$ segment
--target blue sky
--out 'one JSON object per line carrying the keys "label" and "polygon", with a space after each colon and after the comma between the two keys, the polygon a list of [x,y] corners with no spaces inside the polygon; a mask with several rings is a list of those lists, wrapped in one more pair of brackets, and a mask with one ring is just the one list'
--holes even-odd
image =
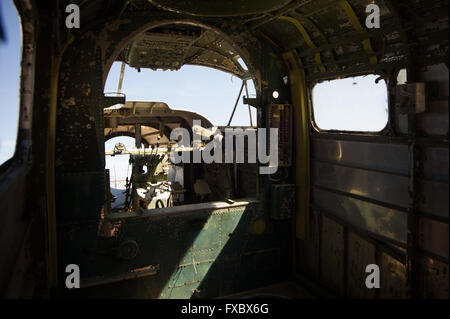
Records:
{"label": "blue sky", "polygon": [[[205,67],[189,65],[185,65],[179,71],[169,71],[142,69],[140,73],[136,69],[126,66],[122,89],[122,93],[126,94],[127,101],[155,101],[164,102],[174,109],[182,109],[200,113],[217,126],[226,125],[230,117],[242,83],[240,79],[228,73]],[[104,90],[105,93],[117,91],[121,65],[121,62],[115,62],[110,70]],[[236,126],[250,126],[248,106],[243,104],[241,97],[231,125]],[[252,81],[248,81],[249,95],[255,97],[255,89]],[[253,123],[256,123],[256,109],[251,106]]]}

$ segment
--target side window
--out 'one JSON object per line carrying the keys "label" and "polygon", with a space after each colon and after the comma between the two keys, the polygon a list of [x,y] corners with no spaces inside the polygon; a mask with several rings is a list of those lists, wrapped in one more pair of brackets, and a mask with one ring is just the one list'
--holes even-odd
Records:
{"label": "side window", "polygon": [[314,123],[319,130],[328,131],[378,132],[383,130],[386,126],[388,122],[388,94],[386,82],[383,80],[376,81],[380,76],[372,74],[372,75],[353,77],[322,82],[315,85],[312,91],[312,102]]}
{"label": "side window", "polygon": [[22,35],[20,18],[18,13],[12,0],[0,1],[0,20],[2,32],[2,37],[0,37],[0,95],[2,99],[0,106],[1,113],[0,120],[0,166],[12,157],[15,152],[19,118],[19,102],[20,98],[19,94],[21,65]]}

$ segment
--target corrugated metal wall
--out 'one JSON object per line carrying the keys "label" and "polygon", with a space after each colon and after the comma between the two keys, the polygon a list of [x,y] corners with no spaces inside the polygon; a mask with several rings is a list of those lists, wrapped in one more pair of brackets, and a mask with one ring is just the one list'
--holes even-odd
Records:
{"label": "corrugated metal wall", "polygon": [[[419,80],[427,83],[427,112],[417,115],[417,126],[418,138],[413,140],[416,147],[411,147],[412,141],[407,135],[393,136],[366,136],[347,134],[311,133],[311,209],[310,240],[298,242],[298,272],[315,280],[339,296],[362,298],[407,298],[410,285],[407,268],[411,253],[407,243],[411,240],[408,234],[412,213],[418,223],[414,237],[418,245],[414,250],[419,297],[448,298],[448,220],[449,216],[448,191],[448,68],[442,64],[421,70]],[[369,264],[377,264],[381,268],[381,289],[367,289],[365,285],[365,267]],[[407,126],[399,114],[395,114],[398,123],[397,132]],[[412,182],[415,186],[413,195],[410,191]]]}

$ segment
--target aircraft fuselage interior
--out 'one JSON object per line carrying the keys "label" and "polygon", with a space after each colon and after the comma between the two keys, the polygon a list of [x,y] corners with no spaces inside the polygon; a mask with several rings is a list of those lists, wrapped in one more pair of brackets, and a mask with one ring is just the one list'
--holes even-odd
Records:
{"label": "aircraft fuselage interior", "polygon": [[[4,298],[269,298],[448,299],[449,218],[448,173],[449,16],[447,0],[231,0],[227,1],[119,0],[8,0],[15,12],[0,6],[0,50],[1,68],[6,69],[13,54],[1,49],[7,45],[11,11],[20,22],[20,53],[17,127],[11,153],[0,166],[0,294]],[[205,97],[212,86],[195,93],[199,103],[208,99],[208,110],[200,112],[187,103],[180,107],[169,99],[177,92],[188,92],[192,86],[167,86],[165,98],[137,99],[125,84],[131,77],[164,71],[175,75],[192,66],[224,74],[238,82],[238,92],[219,89],[213,98]],[[0,71],[2,90],[13,78],[10,71]],[[151,92],[161,91],[161,83],[141,81]],[[108,164],[113,160],[123,163],[123,177]],[[2,111],[8,114],[16,106],[3,102]],[[200,84],[200,79],[192,75],[185,83]],[[238,116],[245,116],[245,125],[235,124]],[[232,103],[222,108],[226,96]],[[0,139],[0,154],[6,133]]]}

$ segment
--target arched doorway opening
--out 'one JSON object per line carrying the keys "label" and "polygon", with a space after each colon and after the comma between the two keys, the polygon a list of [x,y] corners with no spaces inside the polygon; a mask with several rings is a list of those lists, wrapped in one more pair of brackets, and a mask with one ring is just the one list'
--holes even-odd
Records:
{"label": "arched doorway opening", "polygon": [[[243,98],[257,100],[250,69],[229,39],[218,31],[192,24],[168,23],[144,31],[125,44],[107,78],[104,92],[115,95],[124,94],[128,98],[126,104],[118,104],[105,109],[105,134],[127,134],[135,138],[135,149],[128,149],[124,152],[133,158],[130,162],[134,161],[126,188],[127,193],[131,199],[123,208],[132,211],[143,208],[148,209],[168,207],[169,200],[163,205],[156,203],[151,204],[156,190],[162,192],[160,187],[166,189],[164,198],[175,198],[169,205],[186,204],[240,198],[245,193],[240,188],[241,171],[236,163],[207,164],[190,162],[173,165],[168,160],[170,150],[174,143],[170,138],[172,131],[179,128],[186,128],[194,139],[195,120],[199,120],[201,127],[216,132],[231,126],[232,123],[241,127],[256,129],[257,125],[256,109],[248,103],[244,105]],[[213,71],[234,80],[234,90],[227,90],[224,83],[214,84],[214,75],[204,76],[206,70]],[[167,152],[148,170],[156,172],[151,177],[143,168],[156,158],[155,153]],[[163,180],[159,180],[157,166],[167,162],[167,169]],[[139,147],[145,136],[156,138],[148,142],[148,149]],[[168,74],[181,76],[180,82],[174,77],[166,77],[168,82],[158,81]],[[108,144],[105,148],[107,157],[116,154]],[[173,97],[177,97],[174,108],[166,102]],[[143,132],[151,127],[160,129],[149,133]],[[191,159],[195,150],[185,150]],[[200,101],[203,108],[191,108]],[[110,171],[110,181],[115,180],[114,172]],[[191,73],[183,73],[185,68],[190,68]],[[192,103],[187,101],[189,96],[193,97]],[[252,174],[257,171],[251,167]],[[116,71],[121,63],[120,72]],[[117,74],[110,74],[115,69]],[[256,176],[251,178],[256,183]],[[138,188],[143,190],[140,195]],[[207,95],[216,89],[212,95]],[[240,117],[246,117],[245,122]],[[112,182],[110,187],[115,188]]]}

